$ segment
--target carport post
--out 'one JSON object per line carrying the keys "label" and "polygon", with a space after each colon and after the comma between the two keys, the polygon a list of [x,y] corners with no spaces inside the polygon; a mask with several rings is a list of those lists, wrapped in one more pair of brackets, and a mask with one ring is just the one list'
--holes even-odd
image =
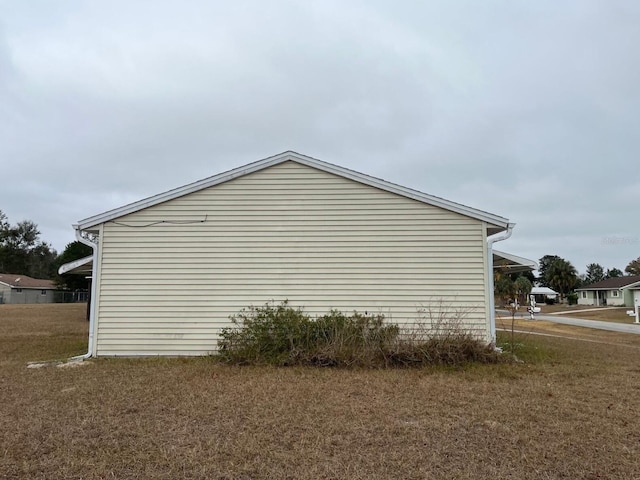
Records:
{"label": "carport post", "polygon": [[90,316],[92,297],[91,299],[92,282],[92,278],[93,277],[90,276],[86,277],[88,281],[88,292],[87,299],[86,320],[90,322]]}
{"label": "carport post", "polygon": [[636,324],[640,324],[640,300],[639,298],[635,298],[635,322]]}

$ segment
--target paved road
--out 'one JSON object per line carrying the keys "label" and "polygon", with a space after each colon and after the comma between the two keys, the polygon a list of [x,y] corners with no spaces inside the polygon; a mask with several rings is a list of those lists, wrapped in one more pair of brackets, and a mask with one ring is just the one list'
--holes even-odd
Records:
{"label": "paved road", "polygon": [[[640,325],[634,324],[626,324],[593,320],[583,319],[572,317],[549,315],[544,315],[538,314],[534,316],[538,320],[543,320],[561,324],[563,324],[612,331],[626,333],[640,334]],[[506,311],[500,309],[497,313],[501,316],[505,316],[510,317],[510,314]],[[529,318],[528,313],[518,313],[516,317]]]}

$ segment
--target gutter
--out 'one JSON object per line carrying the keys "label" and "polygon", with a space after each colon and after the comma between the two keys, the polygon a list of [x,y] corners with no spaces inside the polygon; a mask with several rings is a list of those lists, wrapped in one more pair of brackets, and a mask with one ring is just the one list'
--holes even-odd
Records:
{"label": "gutter", "polygon": [[81,235],[81,230],[76,226],[75,236],[78,241],[92,248],[93,254],[92,276],[91,287],[89,323],[89,332],[87,353],[71,358],[70,361],[83,361],[93,356],[94,354],[93,350],[95,318],[95,307],[97,299],[97,280],[98,248],[98,244],[91,241]]}
{"label": "gutter", "polygon": [[513,228],[515,227],[515,223],[508,223],[506,230],[487,238],[487,246],[489,278],[489,292],[490,326],[490,333],[493,345],[496,346],[496,319],[495,306],[494,283],[493,245],[494,243],[508,239],[512,234]]}

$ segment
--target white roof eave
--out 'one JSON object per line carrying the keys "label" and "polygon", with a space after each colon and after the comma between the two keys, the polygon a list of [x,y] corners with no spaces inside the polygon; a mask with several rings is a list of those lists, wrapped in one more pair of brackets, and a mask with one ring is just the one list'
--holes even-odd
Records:
{"label": "white roof eave", "polygon": [[[493,250],[493,255],[499,257],[511,263],[503,266],[509,268],[515,272],[515,269],[519,269],[519,271],[534,270],[538,270],[538,264],[533,260],[497,250]],[[500,268],[500,265],[495,266]]]}
{"label": "white roof eave", "polygon": [[58,274],[62,275],[66,273],[91,273],[92,270],[93,256],[89,256],[70,262],[64,264],[59,267]]}

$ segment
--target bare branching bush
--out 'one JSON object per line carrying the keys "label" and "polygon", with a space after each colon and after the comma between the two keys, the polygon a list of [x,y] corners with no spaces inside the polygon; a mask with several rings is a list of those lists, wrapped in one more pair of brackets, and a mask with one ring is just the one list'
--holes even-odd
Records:
{"label": "bare branching bush", "polygon": [[395,366],[458,365],[470,362],[496,362],[499,357],[492,347],[463,328],[464,312],[447,309],[443,302],[419,310],[420,321],[401,331],[398,325],[385,322],[384,316],[357,313],[346,315],[336,310],[317,318],[311,318],[300,309],[292,308],[286,301],[276,305],[272,302],[259,307],[252,306],[231,317],[234,327],[222,330],[217,357],[224,362],[235,364],[267,364],[280,366],[297,365],[379,368]]}
{"label": "bare branching bush", "polygon": [[405,328],[400,340],[394,346],[389,359],[391,364],[400,365],[459,365],[471,362],[494,363],[499,361],[500,355],[492,346],[481,339],[466,327],[465,319],[473,312],[474,308],[451,307],[449,303],[443,299],[438,299],[418,309],[418,321],[412,325]]}

